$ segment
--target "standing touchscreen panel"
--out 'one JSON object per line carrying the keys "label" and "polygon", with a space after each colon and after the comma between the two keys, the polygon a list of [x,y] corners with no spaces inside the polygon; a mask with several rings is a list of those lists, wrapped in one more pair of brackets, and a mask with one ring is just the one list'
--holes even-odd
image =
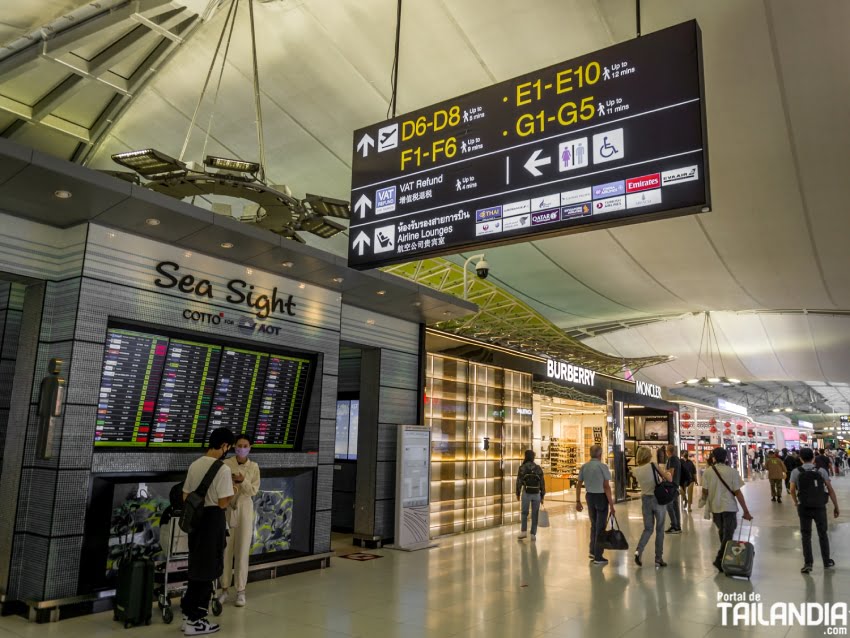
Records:
{"label": "standing touchscreen panel", "polygon": [[147,446],[153,420],[155,405],[167,349],[168,339],[160,336],[121,330],[109,330],[106,341],[95,431],[95,446]]}

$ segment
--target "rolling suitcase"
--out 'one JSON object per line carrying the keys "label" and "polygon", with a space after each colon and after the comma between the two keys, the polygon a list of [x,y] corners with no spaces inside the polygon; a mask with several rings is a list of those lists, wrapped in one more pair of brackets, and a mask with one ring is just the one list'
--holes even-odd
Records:
{"label": "rolling suitcase", "polygon": [[118,580],[115,599],[114,620],[123,622],[125,628],[144,624],[149,626],[152,616],[154,573],[154,564],[150,559],[136,557],[122,562],[118,572]]}
{"label": "rolling suitcase", "polygon": [[755,552],[754,547],[750,541],[752,529],[752,522],[750,521],[748,536],[747,541],[742,541],[741,536],[743,521],[738,531],[738,538],[728,541],[725,547],[721,564],[722,569],[725,574],[730,577],[741,577],[750,579],[753,569]]}

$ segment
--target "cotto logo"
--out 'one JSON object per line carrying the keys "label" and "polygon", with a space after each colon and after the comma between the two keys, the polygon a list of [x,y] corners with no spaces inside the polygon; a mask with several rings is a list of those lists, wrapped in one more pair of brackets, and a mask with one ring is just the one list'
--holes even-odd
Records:
{"label": "cotto logo", "polygon": [[626,180],[626,192],[630,193],[657,188],[661,185],[661,177],[660,173],[652,174]]}

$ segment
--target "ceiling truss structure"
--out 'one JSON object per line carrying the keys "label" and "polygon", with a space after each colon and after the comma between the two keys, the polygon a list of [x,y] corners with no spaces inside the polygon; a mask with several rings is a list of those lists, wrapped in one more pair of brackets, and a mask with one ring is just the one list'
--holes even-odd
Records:
{"label": "ceiling truss structure", "polygon": [[786,414],[785,408],[791,408],[793,413],[825,413],[833,411],[824,396],[804,382],[785,382],[762,381],[758,382],[748,382],[745,386],[711,389],[688,386],[676,388],[673,392],[683,398],[713,405],[718,397],[746,407],[750,415],[756,416],[772,414],[774,409],[782,410],[781,414]]}
{"label": "ceiling truss structure", "polygon": [[[567,334],[527,305],[492,283],[473,276],[470,280],[467,299],[479,306],[479,312],[466,318],[439,323],[436,327],[447,332],[547,357],[567,360],[603,373],[619,375],[627,368],[632,372],[668,361],[666,356],[645,357],[624,359],[603,354],[581,343]],[[464,275],[462,267],[442,258],[435,258],[385,268],[385,271],[462,298]]]}
{"label": "ceiling truss structure", "polygon": [[[93,3],[7,45],[0,52],[0,136],[12,139],[79,163],[85,163],[112,124],[168,58],[201,22],[199,15],[168,0],[126,0],[121,2]],[[92,6],[100,9],[92,15]]]}

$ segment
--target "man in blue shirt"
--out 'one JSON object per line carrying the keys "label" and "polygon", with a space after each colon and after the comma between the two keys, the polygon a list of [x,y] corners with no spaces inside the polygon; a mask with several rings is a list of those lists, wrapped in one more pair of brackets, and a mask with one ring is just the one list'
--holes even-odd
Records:
{"label": "man in blue shirt", "polygon": [[598,536],[606,529],[609,513],[614,514],[614,499],[610,484],[611,474],[608,466],[601,461],[603,450],[601,445],[593,445],[590,449],[591,460],[584,464],[580,469],[576,491],[576,509],[579,513],[584,510],[581,500],[582,487],[586,487],[588,511],[591,522],[590,545],[590,553],[595,565],[605,566],[609,561],[603,557],[603,549],[598,541]]}
{"label": "man in blue shirt", "polygon": [[830,547],[827,533],[828,527],[826,507],[828,497],[833,503],[835,519],[839,516],[837,498],[826,470],[816,468],[813,462],[815,454],[811,448],[803,448],[800,452],[800,457],[803,463],[801,467],[794,469],[790,476],[791,497],[799,513],[804,559],[804,566],[800,572],[806,574],[812,571],[813,563],[812,540],[812,522],[814,521],[817,529],[822,559],[826,569],[833,568],[836,562],[830,558]]}

